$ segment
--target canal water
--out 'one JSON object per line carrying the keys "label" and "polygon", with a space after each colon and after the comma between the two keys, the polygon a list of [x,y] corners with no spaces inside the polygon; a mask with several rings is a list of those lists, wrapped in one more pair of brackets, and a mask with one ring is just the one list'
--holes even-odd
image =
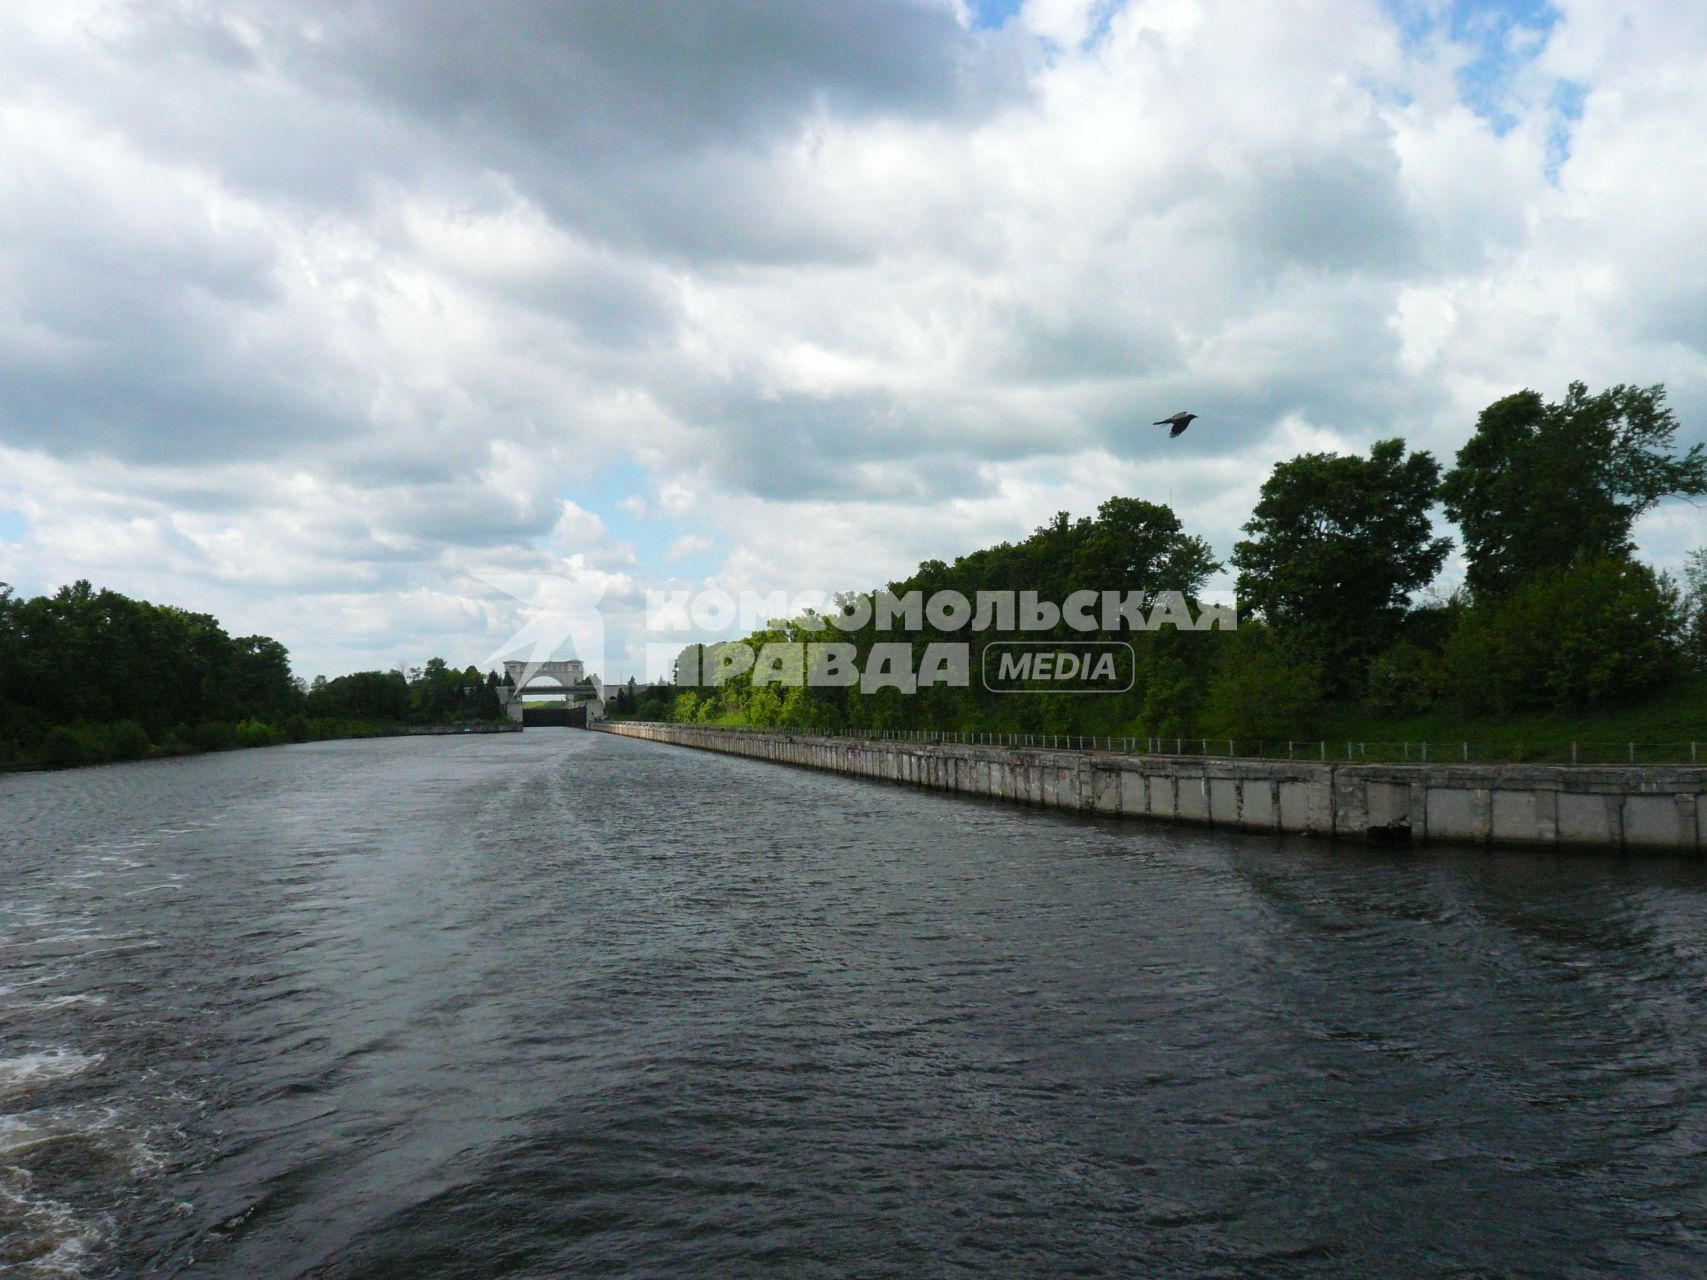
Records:
{"label": "canal water", "polygon": [[1443,850],[1402,853],[1067,817],[570,730],[515,735],[328,743],[0,780],[0,1271],[22,1277],[963,1276],[1681,1276],[1707,1273],[1707,877],[1686,861]]}

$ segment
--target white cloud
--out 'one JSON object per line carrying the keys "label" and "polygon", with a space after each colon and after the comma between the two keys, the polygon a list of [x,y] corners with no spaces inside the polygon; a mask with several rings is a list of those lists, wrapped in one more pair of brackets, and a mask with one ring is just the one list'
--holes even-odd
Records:
{"label": "white cloud", "polygon": [[674,539],[666,550],[664,556],[666,562],[675,563],[709,550],[714,544],[711,538],[703,534],[685,534]]}

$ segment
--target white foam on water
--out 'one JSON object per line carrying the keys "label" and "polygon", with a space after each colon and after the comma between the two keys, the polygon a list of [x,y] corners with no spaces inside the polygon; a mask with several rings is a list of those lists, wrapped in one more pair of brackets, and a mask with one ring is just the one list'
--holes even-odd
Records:
{"label": "white foam on water", "polygon": [[106,996],[93,993],[75,993],[49,997],[37,1001],[9,999],[17,994],[14,988],[0,985],[0,1007],[12,1013],[23,1015],[47,1013],[80,1008],[100,1008],[108,1002]]}
{"label": "white foam on water", "polygon": [[146,938],[119,946],[89,949],[82,953],[82,958],[90,958],[107,955],[120,955],[135,951],[156,949],[164,945],[157,939],[149,939]]}
{"label": "white foam on water", "polygon": [[64,1106],[51,1107],[0,1115],[0,1163],[16,1165],[32,1153],[68,1142],[87,1144],[89,1148],[127,1176],[140,1176],[158,1170],[164,1163],[164,1156],[148,1143],[147,1136],[131,1131],[117,1107]]}
{"label": "white foam on water", "polygon": [[157,1172],[165,1165],[164,1157],[150,1145],[146,1135],[135,1130],[118,1107],[73,1105],[49,1107],[0,1115],[0,1274],[49,1280],[73,1280],[84,1275],[113,1231],[110,1216],[86,1208],[79,1210],[40,1190],[29,1166],[37,1156],[52,1160],[68,1143],[81,1153],[74,1157],[87,1175],[113,1188]]}
{"label": "white foam on water", "polygon": [[128,936],[104,934],[92,928],[61,927],[60,931],[46,936],[21,940],[8,944],[14,949],[24,949],[94,941],[107,941]]}
{"label": "white foam on water", "polygon": [[89,1008],[105,1006],[107,999],[104,995],[92,993],[73,993],[65,995],[48,998],[34,1004],[33,1008],[44,1011],[75,1008]]}
{"label": "white foam on water", "polygon": [[128,891],[123,896],[130,897],[145,893],[167,890],[176,891],[181,890],[182,884],[168,882]]}
{"label": "white foam on water", "polygon": [[16,977],[12,983],[6,984],[0,994],[9,995],[16,995],[20,988],[32,988],[50,984],[64,979],[67,975],[63,969],[47,972],[35,977],[28,978]]}
{"label": "white foam on water", "polygon": [[40,1280],[73,1280],[84,1275],[87,1264],[106,1234],[97,1224],[80,1220],[69,1205],[31,1194],[31,1176],[22,1169],[0,1169],[0,1219],[7,1227],[0,1263],[7,1265],[8,1274]]}
{"label": "white foam on water", "polygon": [[10,1162],[63,1138],[70,1132],[63,1119],[65,1113],[56,1109],[42,1109],[35,1111],[0,1115],[0,1161]]}
{"label": "white foam on water", "polygon": [[55,1048],[0,1060],[0,1097],[12,1097],[81,1073],[102,1061],[104,1054],[86,1054],[63,1048]]}

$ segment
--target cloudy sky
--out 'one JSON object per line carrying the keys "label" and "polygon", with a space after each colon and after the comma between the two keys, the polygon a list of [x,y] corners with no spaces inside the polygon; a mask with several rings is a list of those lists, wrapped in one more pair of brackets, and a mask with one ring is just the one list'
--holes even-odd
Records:
{"label": "cloudy sky", "polygon": [[[488,659],[518,618],[495,577],[552,573],[602,590],[613,635],[606,676],[644,675],[637,619],[648,587],[863,588],[1123,493],[1169,502],[1225,557],[1273,461],[1399,434],[1449,460],[1484,403],[1528,385],[1558,399],[1569,381],[1666,383],[1690,441],[1707,438],[1707,7],[1694,0],[1369,0],[732,0],[0,1],[0,578],[31,594],[80,577],[281,638],[304,676],[444,656],[459,664]],[[1640,526],[1644,553],[1667,566],[1707,539],[1707,512],[1676,503]],[[1149,421],[1187,407],[1203,419],[1173,442]]]}

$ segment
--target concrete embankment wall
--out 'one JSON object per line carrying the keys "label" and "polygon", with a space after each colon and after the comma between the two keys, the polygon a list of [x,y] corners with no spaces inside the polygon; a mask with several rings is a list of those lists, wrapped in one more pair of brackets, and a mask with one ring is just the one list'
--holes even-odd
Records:
{"label": "concrete embankment wall", "polygon": [[603,723],[599,729],[624,736],[878,779],[1091,814],[1150,818],[1253,830],[1376,840],[1423,840],[1702,853],[1707,832],[1707,768],[1643,766],[1453,765],[1368,765],[1157,756],[809,736],[671,724]]}

